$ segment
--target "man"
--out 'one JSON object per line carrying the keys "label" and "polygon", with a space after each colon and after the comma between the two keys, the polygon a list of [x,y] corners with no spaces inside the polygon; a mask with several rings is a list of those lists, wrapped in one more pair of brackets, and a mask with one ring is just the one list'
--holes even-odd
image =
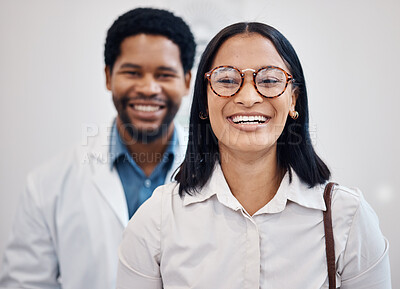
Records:
{"label": "man", "polygon": [[151,194],[154,189],[168,180],[183,158],[186,146],[181,129],[172,122],[184,95],[188,94],[195,49],[194,37],[185,22],[168,11],[146,8],[138,8],[130,11],[119,17],[109,29],[105,45],[106,85],[111,92],[118,114],[108,135],[99,135],[89,140],[87,144],[55,158],[30,174],[27,180],[27,188],[21,199],[10,242],[4,254],[3,270],[0,280],[0,288],[18,288],[43,289],[52,288],[75,289],[108,289],[115,288],[117,265],[117,250],[123,230],[129,219],[137,209]]}

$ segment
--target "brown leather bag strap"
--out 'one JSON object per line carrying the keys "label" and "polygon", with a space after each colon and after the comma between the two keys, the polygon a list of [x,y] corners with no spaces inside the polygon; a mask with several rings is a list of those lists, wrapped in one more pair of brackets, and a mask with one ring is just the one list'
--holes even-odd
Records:
{"label": "brown leather bag strap", "polygon": [[331,182],[326,185],[324,193],[324,198],[326,206],[326,211],[323,212],[324,225],[325,235],[326,253],[327,261],[328,275],[329,285],[329,289],[336,289],[336,277],[335,254],[334,242],[332,225],[331,202],[331,198],[333,187],[338,184]]}

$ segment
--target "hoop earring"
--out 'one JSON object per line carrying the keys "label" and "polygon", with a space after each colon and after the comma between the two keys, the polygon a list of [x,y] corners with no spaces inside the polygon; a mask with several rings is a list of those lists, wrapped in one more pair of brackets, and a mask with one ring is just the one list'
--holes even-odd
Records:
{"label": "hoop earring", "polygon": [[203,120],[206,120],[208,117],[207,113],[205,113],[201,111],[199,113],[199,118]]}
{"label": "hoop earring", "polygon": [[289,114],[292,119],[294,120],[298,119],[299,115],[300,114],[296,111],[291,111]]}

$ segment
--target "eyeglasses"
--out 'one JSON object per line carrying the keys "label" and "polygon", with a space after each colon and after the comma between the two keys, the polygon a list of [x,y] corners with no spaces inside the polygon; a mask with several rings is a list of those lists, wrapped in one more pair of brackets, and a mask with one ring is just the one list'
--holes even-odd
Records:
{"label": "eyeglasses", "polygon": [[221,97],[231,97],[238,93],[243,84],[246,71],[253,71],[253,83],[257,92],[264,97],[269,98],[274,98],[282,95],[285,91],[290,81],[294,82],[294,77],[281,68],[274,66],[270,66],[264,67],[258,70],[250,69],[250,68],[241,70],[232,66],[218,66],[205,74],[205,78],[209,81],[210,87],[215,94]]}

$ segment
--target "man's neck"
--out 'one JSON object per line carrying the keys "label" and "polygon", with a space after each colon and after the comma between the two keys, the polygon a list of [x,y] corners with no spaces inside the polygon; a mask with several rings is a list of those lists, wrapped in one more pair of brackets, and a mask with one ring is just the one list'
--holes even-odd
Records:
{"label": "man's neck", "polygon": [[119,119],[117,119],[117,128],[120,136],[122,140],[126,146],[129,152],[133,159],[136,163],[144,172],[148,177],[152,173],[156,166],[161,162],[163,155],[166,150],[173,135],[174,129],[174,125],[175,124],[171,123],[166,134],[157,139],[150,143],[144,143],[140,141],[135,139],[128,133],[124,131],[123,126]]}

